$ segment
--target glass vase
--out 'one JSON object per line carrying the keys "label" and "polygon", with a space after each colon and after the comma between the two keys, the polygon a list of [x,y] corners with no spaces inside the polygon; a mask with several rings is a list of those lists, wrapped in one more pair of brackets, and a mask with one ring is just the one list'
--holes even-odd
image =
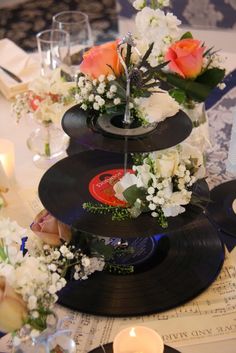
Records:
{"label": "glass vase", "polygon": [[20,343],[19,345],[13,347],[13,353],[76,353],[76,345],[75,341],[71,337],[72,331],[67,329],[63,329],[62,327],[64,323],[68,318],[60,321],[54,313],[47,321],[47,328],[38,335],[36,336],[30,336],[27,328],[22,328],[19,333]]}
{"label": "glass vase", "polygon": [[49,167],[57,161],[62,158],[69,144],[69,138],[60,128],[56,127],[53,123],[49,122],[42,122],[36,130],[32,132],[27,141],[27,145],[29,149],[33,152],[34,156],[33,155],[33,160],[36,166],[43,169]]}
{"label": "glass vase", "polygon": [[193,126],[193,128],[190,136],[184,141],[196,147],[204,153],[206,152],[207,148],[211,147],[211,145],[209,135],[209,124],[204,102],[199,103],[195,102],[193,103],[187,107],[186,106],[182,107],[182,110],[188,115],[192,122]]}

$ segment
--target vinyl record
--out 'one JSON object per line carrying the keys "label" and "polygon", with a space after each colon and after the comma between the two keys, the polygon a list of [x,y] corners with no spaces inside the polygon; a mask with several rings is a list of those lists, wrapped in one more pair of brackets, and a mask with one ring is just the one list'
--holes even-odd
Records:
{"label": "vinyl record", "polygon": [[[90,148],[106,151],[124,153],[124,146],[125,136],[110,134],[100,128],[97,123],[93,124],[88,123],[87,113],[80,109],[78,105],[75,105],[68,110],[64,115],[62,121],[62,126],[65,132],[71,137],[77,139],[79,143]],[[158,124],[155,129],[154,129],[148,133],[138,136],[130,137],[126,137],[127,141],[126,144],[127,152],[147,152],[161,150],[178,144],[188,137],[192,129],[192,122],[183,111],[179,111],[175,116],[166,119]]]}
{"label": "vinyl record", "polygon": [[[41,201],[44,206],[51,214],[64,223],[71,225],[80,230],[95,235],[109,237],[122,237],[126,238],[133,237],[145,237],[179,228],[194,220],[202,211],[199,207],[188,205],[184,213],[176,217],[169,217],[168,221],[169,225],[166,229],[161,228],[157,223],[156,219],[151,216],[150,213],[142,213],[138,218],[121,221],[113,221],[109,215],[94,215],[83,209],[83,202],[96,202],[99,198],[95,199],[89,191],[89,185],[91,180],[95,177],[100,175],[102,185],[102,175],[105,179],[108,171],[119,168],[123,168],[123,156],[119,154],[106,152],[94,151],[87,151],[76,155],[68,157],[58,162],[47,171],[42,178],[39,185],[39,196]],[[206,197],[208,194],[208,185],[201,181],[194,184],[195,192]]]}
{"label": "vinyl record", "polygon": [[214,222],[222,231],[236,237],[236,180],[231,180],[233,181],[226,182],[212,189],[210,193],[210,198],[212,202],[209,203],[207,210],[207,214],[210,220]]}
{"label": "vinyl record", "polygon": [[[149,263],[148,267],[144,265],[133,274],[121,275],[112,274],[106,271],[97,272],[92,275],[85,281],[77,281],[71,280],[59,293],[59,303],[71,309],[91,314],[120,317],[131,316],[144,315],[161,312],[174,308],[194,298],[210,285],[214,281],[222,266],[224,258],[224,248],[215,229],[203,215],[200,220],[194,225],[187,227],[183,230],[165,235],[153,236],[157,242],[156,252],[153,256],[153,261]],[[188,310],[186,307],[186,315],[189,315]]]}
{"label": "vinyl record", "polygon": [[[87,353],[113,353],[113,343],[106,343],[108,344],[104,344],[101,348],[101,346],[96,348],[89,352]],[[181,352],[169,346],[165,345],[164,346],[164,352],[162,353],[179,353]]]}

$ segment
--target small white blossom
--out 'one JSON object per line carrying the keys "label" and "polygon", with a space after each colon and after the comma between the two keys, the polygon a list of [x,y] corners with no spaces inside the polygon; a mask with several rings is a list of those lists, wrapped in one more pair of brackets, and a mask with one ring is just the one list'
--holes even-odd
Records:
{"label": "small white blossom", "polygon": [[95,110],[99,110],[100,108],[99,104],[96,102],[93,104],[93,109]]}
{"label": "small white blossom", "polygon": [[146,0],[135,0],[133,3],[133,7],[137,10],[142,10],[146,5]]}
{"label": "small white blossom", "polygon": [[101,82],[104,82],[105,78],[105,75],[100,75],[98,79],[100,83]]}
{"label": "small white blossom", "polygon": [[88,98],[89,101],[92,102],[93,102],[95,98],[94,94],[90,94]]}
{"label": "small white blossom", "polygon": [[111,81],[115,80],[115,76],[111,74],[110,73],[107,77],[108,82],[109,81]]}
{"label": "small white blossom", "polygon": [[116,93],[117,91],[117,86],[115,85],[111,85],[110,90],[111,93]]}
{"label": "small white blossom", "polygon": [[87,104],[83,103],[81,106],[81,107],[83,110],[87,110],[88,107]]}
{"label": "small white blossom", "polygon": [[115,98],[113,102],[114,102],[115,105],[117,105],[121,103],[121,99],[119,98]]}
{"label": "small white blossom", "polygon": [[149,195],[150,194],[154,194],[155,190],[153,187],[149,187],[147,191]]}

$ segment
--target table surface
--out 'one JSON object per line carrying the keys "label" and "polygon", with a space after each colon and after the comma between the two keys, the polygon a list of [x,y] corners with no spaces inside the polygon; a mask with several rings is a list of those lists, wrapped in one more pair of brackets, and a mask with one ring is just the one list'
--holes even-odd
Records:
{"label": "table surface", "polygon": [[[29,189],[33,188],[36,190],[41,177],[46,170],[41,170],[35,167],[32,160],[32,155],[26,145],[26,141],[30,134],[35,128],[34,123],[28,119],[23,119],[17,125],[11,113],[11,104],[4,97],[0,95],[0,138],[6,138],[10,140],[14,143],[15,151],[15,177],[14,190],[19,191],[23,189]],[[236,338],[232,340],[222,341],[206,344],[200,344],[192,346],[185,346],[178,349],[183,353],[235,353],[236,349]],[[15,219],[17,221],[23,226],[28,226],[32,220],[30,216],[22,215],[23,211],[20,206],[16,204],[8,206],[10,207],[5,209],[4,213]],[[228,72],[236,68],[236,54],[228,53],[224,53],[227,58],[226,65]],[[216,178],[216,184],[219,179]],[[0,351],[1,349],[1,340],[0,342]],[[22,219],[24,219],[23,225],[22,223]]]}

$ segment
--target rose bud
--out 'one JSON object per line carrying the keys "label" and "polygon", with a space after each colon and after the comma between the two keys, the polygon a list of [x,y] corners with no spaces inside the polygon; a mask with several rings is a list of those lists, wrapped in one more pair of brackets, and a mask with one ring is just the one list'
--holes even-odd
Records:
{"label": "rose bud", "polygon": [[176,73],[184,78],[194,78],[198,76],[201,72],[203,64],[203,55],[205,48],[201,44],[200,40],[190,39],[183,39],[172,44],[168,50],[165,56],[165,60],[170,61],[169,66],[170,70]]}
{"label": "rose bud", "polygon": [[120,76],[123,70],[122,66],[120,62],[119,57],[117,53],[117,46],[119,41],[108,42],[102,45],[93,47],[89,50],[83,55],[83,60],[80,66],[80,71],[85,74],[89,75],[93,79],[97,79],[101,75],[107,76],[110,74],[115,74],[116,76]]}
{"label": "rose bud", "polygon": [[58,246],[65,242],[69,243],[71,239],[71,231],[69,226],[59,221],[54,217],[46,210],[44,209],[37,215],[35,219],[31,225],[31,230],[45,243],[49,245],[56,246]]}
{"label": "rose bud", "polygon": [[26,304],[21,297],[21,296],[16,293],[13,289],[6,281],[5,277],[0,276],[0,331],[5,332],[11,332],[20,329],[23,325],[24,321],[27,316],[27,308]]}

